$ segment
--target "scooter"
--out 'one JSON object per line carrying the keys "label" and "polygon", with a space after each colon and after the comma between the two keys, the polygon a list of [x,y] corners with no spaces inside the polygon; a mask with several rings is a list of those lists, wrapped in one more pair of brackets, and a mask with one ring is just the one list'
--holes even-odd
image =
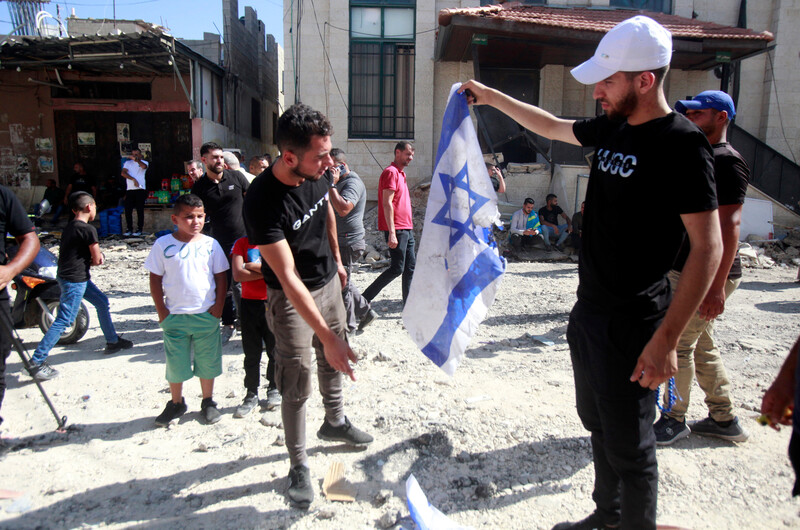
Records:
{"label": "scooter", "polygon": [[[16,293],[11,313],[15,329],[28,328],[37,326],[45,334],[55,319],[60,298],[60,287],[56,279],[58,261],[55,255],[46,248],[42,246],[32,263],[18,275],[14,279],[11,287]],[[77,342],[86,334],[90,322],[88,305],[82,300],[75,322],[63,332],[57,344],[72,344]],[[6,252],[11,260],[19,249],[15,244],[7,247]]]}

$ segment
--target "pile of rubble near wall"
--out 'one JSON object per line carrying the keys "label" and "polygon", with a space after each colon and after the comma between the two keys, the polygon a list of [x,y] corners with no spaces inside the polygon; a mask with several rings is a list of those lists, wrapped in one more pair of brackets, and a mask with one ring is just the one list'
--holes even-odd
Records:
{"label": "pile of rubble near wall", "polygon": [[748,236],[745,243],[740,243],[739,251],[743,266],[755,268],[769,268],[777,266],[786,267],[800,267],[800,228],[794,228],[789,230],[786,236],[780,239],[765,240],[758,237]]}

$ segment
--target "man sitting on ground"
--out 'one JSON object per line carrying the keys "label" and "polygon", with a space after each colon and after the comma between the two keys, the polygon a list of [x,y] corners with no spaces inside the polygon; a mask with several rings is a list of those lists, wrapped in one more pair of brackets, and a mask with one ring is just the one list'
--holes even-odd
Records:
{"label": "man sitting on ground", "polygon": [[523,208],[513,214],[510,229],[510,240],[512,248],[519,249],[524,246],[532,246],[535,240],[540,235],[541,226],[539,216],[534,210],[535,200],[529,197],[524,200]]}
{"label": "man sitting on ground", "polygon": [[[572,223],[570,217],[558,205],[558,199],[556,195],[551,193],[546,196],[546,206],[539,210],[539,215],[542,226],[542,231],[547,251],[551,250],[551,237],[558,236],[555,247],[559,250],[563,250],[562,245],[572,230]],[[563,224],[558,224],[558,216],[561,215],[567,222]]]}

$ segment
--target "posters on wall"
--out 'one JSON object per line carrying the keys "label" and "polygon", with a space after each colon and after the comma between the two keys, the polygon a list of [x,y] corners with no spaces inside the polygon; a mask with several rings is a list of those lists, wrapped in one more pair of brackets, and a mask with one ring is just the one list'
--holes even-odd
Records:
{"label": "posters on wall", "polygon": [[17,172],[12,176],[12,180],[10,186],[14,187],[25,188],[31,188],[30,172]]}
{"label": "posters on wall", "polygon": [[96,145],[95,132],[77,132],[78,146],[92,146]]}
{"label": "posters on wall", "polygon": [[141,151],[143,159],[149,162],[152,158],[151,143],[139,143],[137,148]]}
{"label": "posters on wall", "polygon": [[53,173],[54,167],[53,157],[47,156],[39,156],[37,160],[37,164],[38,166],[39,172],[44,173]]}
{"label": "posters on wall", "polygon": [[23,137],[23,124],[9,124],[9,128],[10,140],[12,144],[21,144],[24,142]]}
{"label": "posters on wall", "polygon": [[35,138],[35,146],[37,150],[42,151],[49,151],[53,150],[53,143],[52,138]]}
{"label": "posters on wall", "polygon": [[120,156],[124,158],[130,157],[132,153],[133,145],[129,142],[121,142],[119,143],[120,149]]}
{"label": "posters on wall", "polygon": [[117,131],[117,141],[120,143],[130,143],[130,128],[129,124],[125,123],[116,123]]}

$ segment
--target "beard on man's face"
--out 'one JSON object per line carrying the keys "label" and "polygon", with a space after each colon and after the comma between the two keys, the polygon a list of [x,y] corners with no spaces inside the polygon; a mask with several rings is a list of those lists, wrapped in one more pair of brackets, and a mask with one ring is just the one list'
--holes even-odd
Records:
{"label": "beard on man's face", "polygon": [[638,103],[638,98],[636,93],[631,89],[620,101],[607,109],[606,112],[607,117],[612,121],[616,123],[620,123],[626,120],[634,111]]}

